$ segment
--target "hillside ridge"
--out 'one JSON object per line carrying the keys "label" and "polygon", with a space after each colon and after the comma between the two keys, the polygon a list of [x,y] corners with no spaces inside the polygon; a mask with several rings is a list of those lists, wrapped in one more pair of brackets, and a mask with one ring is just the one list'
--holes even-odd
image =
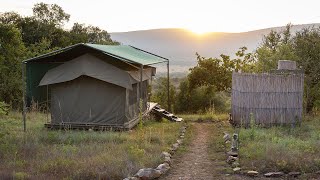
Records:
{"label": "hillside ridge", "polygon": [[[195,54],[198,53],[202,56],[207,57],[218,57],[223,54],[233,57],[239,48],[245,46],[248,48],[248,52],[254,51],[262,41],[263,36],[269,33],[272,29],[278,31],[283,30],[286,26],[282,26],[278,27],[273,27],[269,28],[236,33],[230,32],[211,32],[198,35],[188,30],[179,28],[169,28],[122,32],[118,32],[110,33],[112,39],[126,45],[131,45],[162,56],[170,59],[171,69],[172,72],[184,72],[196,64],[196,58]],[[320,23],[316,23],[312,24],[300,24],[292,26],[292,33],[306,28],[315,27],[319,27]],[[160,73],[166,68],[159,68]]]}

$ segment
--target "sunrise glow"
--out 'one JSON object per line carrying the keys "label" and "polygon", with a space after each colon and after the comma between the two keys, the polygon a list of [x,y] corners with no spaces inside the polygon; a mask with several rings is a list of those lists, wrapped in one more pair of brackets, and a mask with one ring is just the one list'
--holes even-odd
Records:
{"label": "sunrise glow", "polygon": [[209,30],[204,28],[188,28],[188,30],[197,35],[203,35],[212,31]]}

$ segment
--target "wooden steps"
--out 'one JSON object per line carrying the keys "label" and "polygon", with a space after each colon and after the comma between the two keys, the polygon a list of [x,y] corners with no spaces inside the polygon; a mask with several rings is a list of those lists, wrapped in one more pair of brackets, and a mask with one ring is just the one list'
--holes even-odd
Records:
{"label": "wooden steps", "polygon": [[160,106],[158,105],[154,107],[153,106],[152,112],[157,115],[166,119],[171,120],[169,121],[179,122],[183,121],[183,119],[178,117],[173,114],[169,112],[164,109],[160,108]]}

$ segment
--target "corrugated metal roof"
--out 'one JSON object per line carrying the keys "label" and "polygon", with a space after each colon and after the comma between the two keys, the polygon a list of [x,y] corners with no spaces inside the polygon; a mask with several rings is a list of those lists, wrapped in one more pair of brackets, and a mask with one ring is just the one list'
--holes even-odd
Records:
{"label": "corrugated metal roof", "polygon": [[78,46],[83,46],[91,48],[101,52],[106,53],[105,54],[126,62],[138,64],[143,65],[150,65],[165,62],[169,61],[168,60],[168,59],[137,48],[132,46],[124,45],[107,45],[93,44],[85,43],[87,44],[80,43],[82,44],[78,44],[74,45],[55,51],[36,57],[23,61],[26,63],[29,61],[41,61],[41,59],[55,55],[69,50],[74,48]]}

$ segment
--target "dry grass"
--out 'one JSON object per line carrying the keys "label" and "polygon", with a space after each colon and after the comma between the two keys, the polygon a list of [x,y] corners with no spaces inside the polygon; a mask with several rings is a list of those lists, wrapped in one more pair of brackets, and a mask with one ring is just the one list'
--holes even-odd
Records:
{"label": "dry grass", "polygon": [[160,156],[161,152],[167,149],[177,138],[181,123],[176,123],[164,122],[160,123],[152,121],[146,122],[142,128],[136,128],[129,132],[70,131],[47,131],[43,126],[46,120],[46,115],[39,113],[32,113],[28,115],[27,128],[26,134],[22,130],[21,114],[12,111],[9,116],[0,117],[0,179],[12,178],[19,179],[114,179],[120,179],[137,172],[140,168],[147,167],[153,167],[160,163]]}
{"label": "dry grass", "polygon": [[225,152],[225,148],[226,149],[223,137],[224,136],[224,132],[232,132],[233,130],[230,124],[229,123],[228,119],[221,119],[223,120],[214,123],[209,126],[210,128],[210,139],[208,147],[208,151],[210,159],[215,162],[215,167],[213,170],[213,172],[217,178],[218,179],[229,179],[229,177],[226,177],[225,174],[231,174],[233,173],[232,169],[226,162],[227,156]]}
{"label": "dry grass", "polygon": [[186,122],[218,122],[226,120],[230,117],[229,116],[228,114],[220,114],[207,113],[203,114],[181,114],[176,116],[183,118]]}
{"label": "dry grass", "polygon": [[293,128],[289,127],[273,127],[268,129],[255,127],[250,129],[240,129],[240,164],[244,167],[242,168],[257,170],[261,172],[280,171],[288,172],[291,171],[299,171],[305,173],[312,173],[320,170],[320,117],[305,117],[300,127]]}

